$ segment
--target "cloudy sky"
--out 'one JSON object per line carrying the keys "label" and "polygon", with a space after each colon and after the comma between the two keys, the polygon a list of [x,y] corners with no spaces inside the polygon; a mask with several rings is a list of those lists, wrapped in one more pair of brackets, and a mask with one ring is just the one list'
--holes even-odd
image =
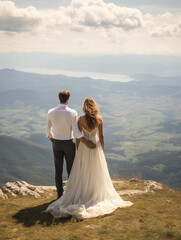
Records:
{"label": "cloudy sky", "polygon": [[4,1],[0,0],[0,52],[9,52],[13,51],[22,52],[53,52],[71,54],[109,54],[113,55],[122,54],[144,54],[149,55],[153,54],[166,55],[172,55],[181,56],[181,1],[175,0],[79,0],[24,0]]}

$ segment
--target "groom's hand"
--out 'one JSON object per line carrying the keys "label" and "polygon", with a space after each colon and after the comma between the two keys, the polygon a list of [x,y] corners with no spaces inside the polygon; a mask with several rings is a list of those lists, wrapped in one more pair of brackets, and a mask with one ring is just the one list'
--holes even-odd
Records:
{"label": "groom's hand", "polygon": [[91,149],[95,149],[96,148],[96,144],[89,140],[87,140],[83,137],[78,139],[80,140],[80,141],[84,143],[87,147]]}
{"label": "groom's hand", "polygon": [[52,143],[54,139],[55,138],[49,138]]}
{"label": "groom's hand", "polygon": [[87,140],[86,146],[91,149],[95,149],[96,148],[96,144],[91,141],[89,141]]}

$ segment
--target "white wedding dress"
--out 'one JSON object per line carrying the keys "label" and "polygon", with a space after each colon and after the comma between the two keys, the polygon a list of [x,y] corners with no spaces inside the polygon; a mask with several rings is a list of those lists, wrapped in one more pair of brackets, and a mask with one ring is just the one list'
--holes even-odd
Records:
{"label": "white wedding dress", "polygon": [[91,218],[111,213],[115,210],[115,209],[133,205],[128,201],[124,201],[119,195],[114,188],[109,174],[105,157],[104,153],[97,134],[97,129],[95,129],[89,132],[89,131],[82,127],[84,133],[84,137],[96,143],[96,149],[91,149],[87,148],[86,145],[81,142],[80,141],[79,145],[72,168],[71,173],[68,180],[64,194],[60,198],[49,205],[46,211],[50,212],[54,216],[59,218],[71,216],[78,218]]}

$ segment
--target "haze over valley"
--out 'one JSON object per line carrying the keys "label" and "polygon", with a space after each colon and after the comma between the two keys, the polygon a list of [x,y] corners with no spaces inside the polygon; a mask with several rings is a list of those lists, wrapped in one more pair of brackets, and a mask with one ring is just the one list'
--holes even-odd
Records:
{"label": "haze over valley", "polygon": [[[82,113],[82,104],[85,98],[89,96],[93,97],[99,105],[101,114],[104,120],[104,129],[106,148],[106,157],[111,175],[113,177],[139,177],[145,179],[151,179],[165,183],[175,188],[181,188],[180,172],[181,170],[181,152],[180,148],[181,138],[181,111],[180,107],[181,93],[181,77],[162,77],[146,74],[138,74],[132,75],[133,81],[127,82],[115,82],[88,78],[68,77],[64,75],[44,75],[17,71],[13,69],[2,69],[0,72],[0,83],[1,87],[0,96],[0,134],[2,149],[0,157],[0,166],[2,173],[0,180],[1,185],[10,180],[26,180],[35,184],[45,184],[49,185],[53,184],[53,157],[51,151],[51,144],[45,137],[46,116],[48,109],[58,105],[58,100],[57,93],[63,89],[68,89],[71,93],[70,106],[78,111],[80,116]],[[26,164],[22,164],[21,160],[28,163],[27,168],[35,167],[37,173],[30,176],[26,174]],[[43,179],[41,172],[41,164],[47,173]],[[29,155],[30,149],[37,149],[32,151],[31,158]],[[22,142],[24,147],[20,151]],[[9,136],[8,138],[3,135]]]}

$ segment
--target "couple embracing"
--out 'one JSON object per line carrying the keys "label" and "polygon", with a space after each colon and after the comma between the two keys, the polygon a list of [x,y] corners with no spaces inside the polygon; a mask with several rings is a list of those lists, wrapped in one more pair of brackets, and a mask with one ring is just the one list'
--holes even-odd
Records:
{"label": "couple embracing", "polygon": [[[58,196],[58,199],[49,205],[47,209],[52,215],[61,218],[72,216],[80,219],[96,217],[102,215],[109,214],[119,207],[124,207],[132,205],[132,203],[128,201],[124,201],[119,195],[114,188],[109,174],[104,152],[103,119],[99,114],[99,108],[93,98],[86,98],[83,104],[83,109],[84,115],[78,118],[77,112],[74,110],[68,107],[68,105],[70,94],[67,90],[64,90],[59,93],[60,104],[55,108],[49,110],[47,120],[47,135],[52,142],[54,156],[55,170],[55,179]],[[62,173],[63,169],[63,160],[65,156],[68,178],[69,176],[66,186],[64,194],[63,192]],[[73,140],[74,136],[76,139],[76,146]]]}

